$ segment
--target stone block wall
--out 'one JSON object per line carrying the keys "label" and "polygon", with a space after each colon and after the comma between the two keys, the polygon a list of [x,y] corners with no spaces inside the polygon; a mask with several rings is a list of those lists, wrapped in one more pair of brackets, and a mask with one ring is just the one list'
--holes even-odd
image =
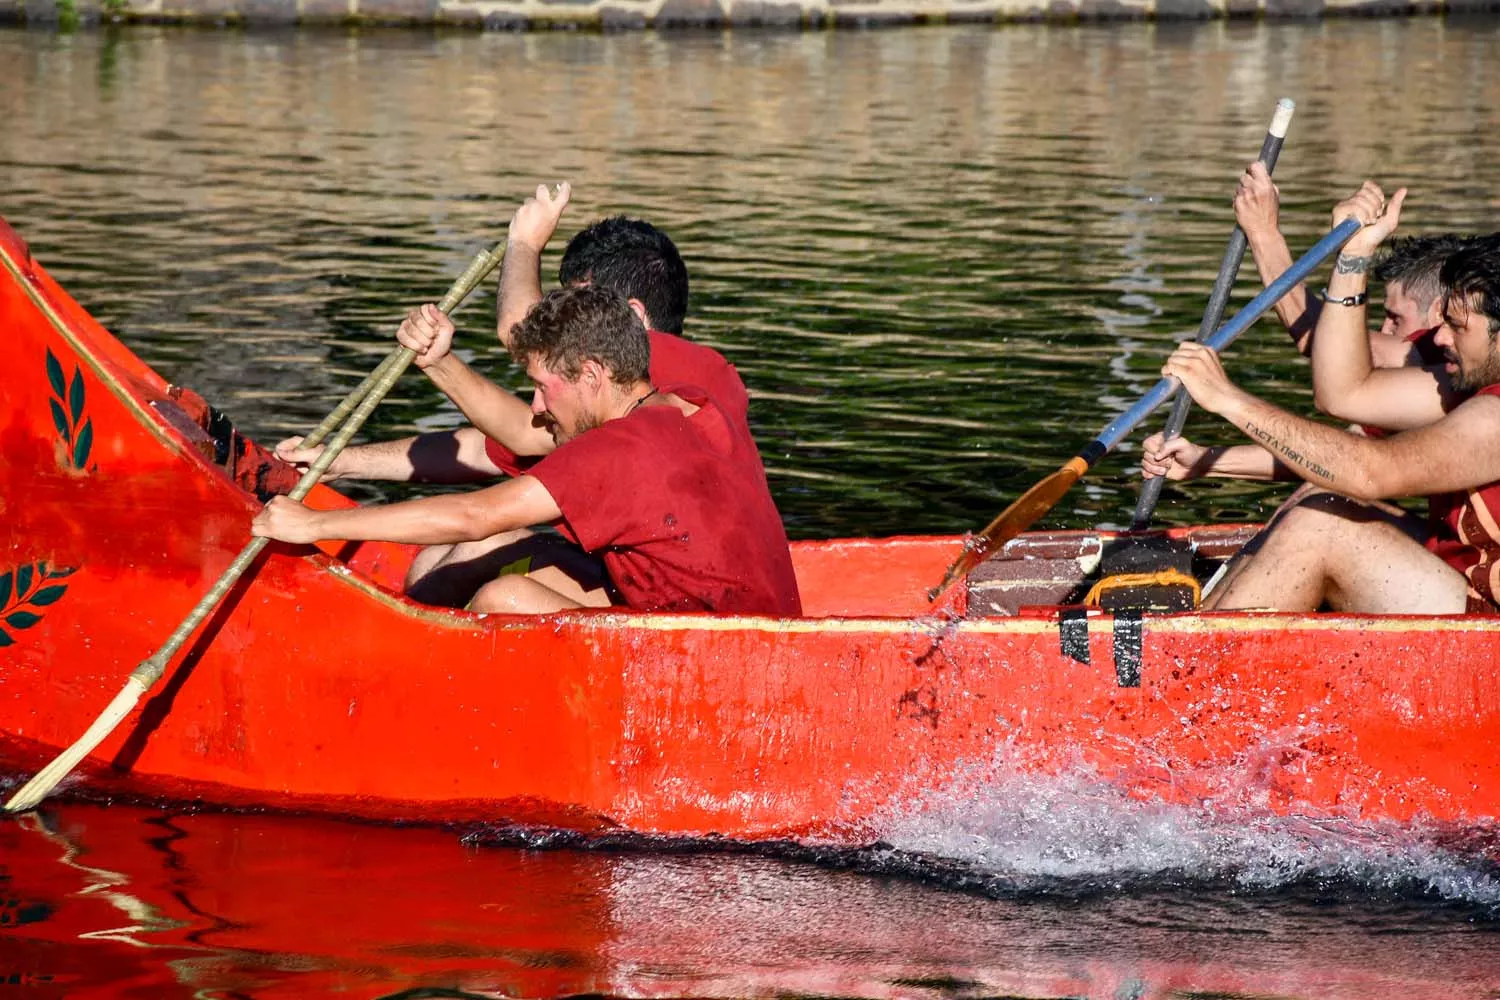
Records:
{"label": "stone block wall", "polygon": [[598,30],[745,27],[811,28],[856,27],[927,23],[994,23],[1032,21],[1186,20],[1254,16],[1277,18],[1340,15],[1400,15],[1498,9],[1500,0],[0,0],[0,21],[39,23],[117,21],[150,23],[448,25],[505,30],[521,30],[572,27]]}

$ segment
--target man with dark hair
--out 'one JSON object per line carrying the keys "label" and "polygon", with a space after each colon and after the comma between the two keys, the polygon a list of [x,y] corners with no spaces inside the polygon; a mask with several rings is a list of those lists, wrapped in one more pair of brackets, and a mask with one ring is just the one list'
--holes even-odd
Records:
{"label": "man with dark hair", "polygon": [[[535,386],[530,410],[555,446],[524,474],[480,491],[349,510],[315,511],[285,497],[274,498],[253,522],[253,533],[299,544],[325,539],[381,540],[432,545],[475,541],[550,521],[597,566],[591,581],[553,565],[500,576],[480,586],[468,607],[485,612],[536,613],[619,604],[641,611],[696,611],[793,616],[801,613],[787,539],[753,446],[706,393],[694,387],[654,387],[650,381],[650,341],[632,306],[610,289],[584,286],[551,291],[511,331],[510,350]],[[425,313],[409,320],[414,327],[433,322]]]}
{"label": "man with dark hair", "polygon": [[[1257,551],[1205,604],[1216,609],[1263,608],[1310,611],[1324,605],[1351,612],[1451,614],[1496,611],[1500,579],[1500,405],[1500,238],[1477,239],[1449,257],[1442,269],[1442,321],[1433,339],[1446,356],[1445,370],[1373,367],[1365,321],[1366,284],[1375,251],[1397,226],[1406,190],[1398,190],[1387,205],[1381,188],[1369,182],[1334,209],[1334,224],[1352,215],[1365,223],[1339,253],[1312,344],[1315,394],[1319,408],[1338,418],[1399,431],[1389,438],[1371,439],[1291,414],[1245,392],[1229,381],[1214,351],[1194,342],[1180,345],[1162,371],[1179,379],[1201,407],[1221,416],[1273,452],[1300,477],[1328,491],[1283,512],[1254,544]],[[1373,500],[1426,495],[1431,501],[1431,529],[1424,546],[1370,505]]]}
{"label": "man with dark hair", "polygon": [[644,221],[618,215],[597,221],[575,235],[569,242],[559,269],[558,282],[564,286],[597,285],[616,289],[629,288],[660,331],[681,335],[688,307],[689,280],[687,270],[674,244],[666,234]]}
{"label": "man with dark hair", "polygon": [[[558,273],[561,286],[593,285],[612,289],[625,297],[647,328],[652,347],[653,376],[659,384],[693,384],[705,389],[726,412],[748,427],[748,395],[737,371],[715,350],[682,338],[690,288],[687,269],[672,239],[646,221],[616,216],[597,221],[574,235],[566,247]],[[572,188],[565,181],[552,193],[544,184],[517,210],[510,223],[505,257],[501,269],[496,330],[502,345],[508,344],[511,329],[542,296],[540,260],[569,202]],[[506,457],[492,452],[498,462]]]}

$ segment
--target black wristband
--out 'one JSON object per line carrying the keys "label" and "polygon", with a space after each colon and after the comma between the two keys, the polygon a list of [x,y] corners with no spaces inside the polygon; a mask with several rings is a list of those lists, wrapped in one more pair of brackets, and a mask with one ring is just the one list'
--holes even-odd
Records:
{"label": "black wristband", "polygon": [[1326,286],[1320,297],[1325,304],[1351,307],[1364,306],[1368,300],[1368,291],[1362,291],[1354,295],[1338,298],[1330,297]]}

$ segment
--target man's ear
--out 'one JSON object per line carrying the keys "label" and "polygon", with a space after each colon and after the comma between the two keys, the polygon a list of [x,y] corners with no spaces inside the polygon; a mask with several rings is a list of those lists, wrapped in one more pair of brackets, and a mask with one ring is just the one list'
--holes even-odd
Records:
{"label": "man's ear", "polygon": [[586,359],[581,363],[578,381],[581,387],[585,388],[592,393],[596,393],[609,382],[609,375],[606,369],[598,362],[592,359]]}
{"label": "man's ear", "polygon": [[645,328],[649,331],[653,328],[645,306],[639,299],[633,298],[628,298],[627,303],[640,320]]}

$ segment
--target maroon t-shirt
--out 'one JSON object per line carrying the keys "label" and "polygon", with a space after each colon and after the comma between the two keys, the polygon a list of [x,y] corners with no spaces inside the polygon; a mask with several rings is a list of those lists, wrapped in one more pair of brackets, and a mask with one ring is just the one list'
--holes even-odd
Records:
{"label": "maroon t-shirt", "polygon": [[[698,386],[705,390],[721,411],[749,437],[747,391],[735,368],[716,350],[669,333],[648,330],[650,350],[650,377],[654,386],[677,385]],[[523,474],[537,459],[519,457],[499,442],[489,439],[486,443],[486,452],[491,461],[506,474],[513,476]],[[755,459],[759,465],[760,459],[757,451]]]}
{"label": "maroon t-shirt", "polygon": [[737,428],[705,391],[691,386],[662,386],[700,409],[687,417],[674,405],[648,405],[577,436],[537,462],[528,472],[544,485],[562,512],[561,528],[586,550],[601,557],[615,587],[630,608],[647,611],[708,611],[790,617],[802,614],[786,533],[772,498],[752,438]]}

